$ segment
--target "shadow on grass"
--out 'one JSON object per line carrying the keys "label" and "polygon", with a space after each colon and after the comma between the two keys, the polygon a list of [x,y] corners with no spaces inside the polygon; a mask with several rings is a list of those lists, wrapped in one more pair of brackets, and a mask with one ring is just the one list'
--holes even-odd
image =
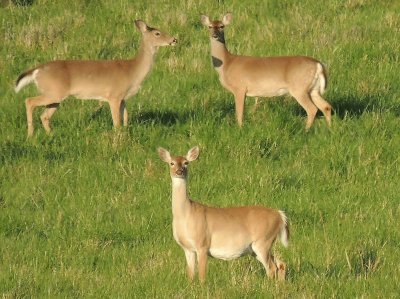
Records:
{"label": "shadow on grass", "polygon": [[[171,126],[179,123],[183,123],[197,114],[193,111],[179,111],[177,112],[165,110],[166,111],[156,110],[146,110],[144,111],[128,111],[129,124],[158,124],[167,126]],[[101,118],[109,118],[112,125],[110,109],[107,105],[101,105],[89,116],[90,121],[97,120]]]}
{"label": "shadow on grass", "polygon": [[[187,111],[155,110],[143,111],[134,113],[130,112],[129,123],[144,124],[153,123],[168,126],[172,126],[178,123],[183,123],[187,121],[191,118],[206,118],[211,117],[218,123],[228,118],[235,118],[235,103],[231,98],[218,100],[213,101],[205,107],[198,106],[198,109]],[[333,107],[333,114],[342,119],[349,117],[357,118],[366,113],[388,110],[392,111],[396,116],[400,116],[400,105],[385,101],[389,97],[385,95],[367,95],[359,96],[355,94],[344,95],[330,96],[327,100]],[[278,113],[289,112],[296,116],[307,117],[304,109],[298,104],[294,98],[289,97],[260,98],[262,104],[267,104],[272,109]],[[111,115],[108,107],[101,106],[93,112],[90,118],[92,120],[102,117],[109,117],[111,122]],[[248,97],[246,100],[246,109],[250,114],[253,108],[252,98]],[[318,111],[317,117],[323,117],[322,111]]]}
{"label": "shadow on grass", "polygon": [[392,108],[387,105],[385,105],[384,100],[385,96],[379,95],[364,95],[360,96],[353,94],[348,95],[340,95],[333,98],[332,105],[334,109],[334,114],[342,119],[348,116],[353,117],[359,117],[365,113],[376,112]]}
{"label": "shadow on grass", "polygon": [[34,159],[38,158],[37,157],[37,153],[33,146],[25,142],[6,141],[1,144],[0,149],[0,164],[3,164],[7,162],[11,163],[19,160],[24,157],[31,157]]}
{"label": "shadow on grass", "polygon": [[12,4],[16,6],[29,6],[33,5],[35,1],[33,0],[0,0],[0,7],[5,7]]}
{"label": "shadow on grass", "polygon": [[346,257],[348,265],[351,271],[351,273],[357,277],[361,276],[365,277],[375,272],[380,268],[381,264],[381,259],[376,249],[368,248],[360,248],[354,252],[352,252],[348,255],[346,252]]}
{"label": "shadow on grass", "polygon": [[182,111],[178,112],[168,111],[158,111],[160,110],[153,111],[152,110],[148,111],[138,112],[129,121],[138,124],[160,124],[166,126],[172,126],[178,123],[184,123],[196,114],[192,111]]}

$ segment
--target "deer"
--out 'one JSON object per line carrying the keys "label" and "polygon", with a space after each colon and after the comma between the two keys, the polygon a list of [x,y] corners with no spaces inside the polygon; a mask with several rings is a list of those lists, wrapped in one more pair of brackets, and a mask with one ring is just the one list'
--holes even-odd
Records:
{"label": "deer", "polygon": [[122,117],[124,126],[128,126],[128,115],[125,103],[127,99],[137,94],[142,83],[152,68],[157,50],[161,46],[172,46],[177,43],[177,39],[155,28],[150,27],[143,20],[135,20],[136,27],[141,32],[142,38],[137,55],[133,59],[125,60],[57,60],[45,63],[23,72],[16,81],[15,91],[18,93],[24,86],[34,82],[41,94],[38,96],[25,99],[28,131],[28,137],[33,135],[34,129],[32,116],[34,108],[40,106],[46,107],[40,117],[43,126],[46,132],[51,133],[50,120],[61,102],[71,95],[81,100],[92,99],[109,103],[114,128],[120,127]]}
{"label": "deer", "polygon": [[194,281],[197,258],[198,272],[200,282],[204,283],[206,274],[206,267],[208,256],[224,260],[231,260],[250,254],[256,257],[262,264],[269,278],[280,280],[285,280],[286,263],[271,254],[271,248],[277,237],[285,247],[288,247],[289,233],[288,219],[283,211],[261,206],[247,206],[218,208],[205,205],[192,200],[188,195],[188,164],[199,157],[199,147],[195,146],[189,150],[186,156],[172,156],[169,151],[161,147],[157,148],[160,159],[169,164],[170,174],[172,182],[172,210],[173,220],[172,225],[174,239],[184,251],[187,265],[187,274],[190,281]]}
{"label": "deer", "polygon": [[306,132],[310,129],[313,123],[318,110],[321,110],[329,127],[331,123],[331,113],[332,107],[322,96],[327,84],[327,77],[326,70],[323,64],[313,58],[301,56],[256,57],[236,55],[230,53],[226,47],[224,31],[225,26],[231,23],[232,19],[232,13],[226,13],[221,20],[210,21],[209,17],[205,15],[201,15],[201,23],[208,28],[211,42],[211,51],[212,63],[214,68],[218,74],[220,82],[223,87],[234,95],[235,101],[235,109],[238,126],[242,127],[243,123],[244,104],[246,96],[251,97],[256,97],[256,106],[258,101],[258,97],[271,97],[289,94],[296,99],[306,112],[307,116],[306,127]]}

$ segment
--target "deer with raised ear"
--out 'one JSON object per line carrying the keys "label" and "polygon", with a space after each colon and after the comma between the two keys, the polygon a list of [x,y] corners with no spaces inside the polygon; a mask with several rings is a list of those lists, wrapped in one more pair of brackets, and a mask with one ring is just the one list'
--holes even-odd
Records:
{"label": "deer with raised ear", "polygon": [[212,63],[219,76],[219,80],[224,88],[233,93],[235,100],[236,115],[239,126],[243,124],[244,101],[246,96],[253,97],[270,97],[288,94],[292,95],[307,113],[306,130],[308,130],[312,125],[318,109],[322,111],[329,127],[331,122],[331,113],[332,107],[322,96],[327,84],[327,78],[325,69],[322,63],[310,57],[298,56],[266,57],[255,57],[236,55],[229,53],[225,44],[224,27],[232,22],[232,13],[228,13],[220,20],[210,21],[209,17],[205,15],[201,15],[201,21],[203,25],[208,27],[211,41],[211,49]]}
{"label": "deer with raised ear", "polygon": [[187,189],[188,169],[189,163],[197,159],[199,155],[199,148],[195,147],[189,150],[186,156],[172,156],[168,150],[160,147],[158,151],[160,158],[169,165],[172,182],[172,194],[173,234],[174,238],[184,251],[187,264],[187,272],[189,279],[193,280],[195,275],[196,259],[198,264],[199,277],[201,282],[205,281],[207,260],[208,256],[225,260],[235,259],[248,254],[255,255],[265,268],[268,277],[284,281],[286,267],[285,263],[271,254],[271,248],[277,237],[286,248],[288,244],[289,232],[287,217],[283,211],[273,209],[260,206],[248,206],[224,208],[210,207],[194,201],[189,198]]}
{"label": "deer with raised ear", "polygon": [[19,91],[25,86],[33,82],[37,85],[41,95],[35,97],[27,98],[25,102],[26,108],[28,131],[28,136],[32,136],[34,130],[33,121],[33,109],[38,106],[45,106],[46,108],[41,115],[41,121],[46,132],[50,133],[50,119],[62,101],[69,96],[73,96],[79,99],[92,99],[109,102],[114,127],[120,126],[122,115],[124,127],[128,125],[128,115],[125,105],[125,100],[135,95],[138,91],[143,81],[150,71],[154,63],[154,57],[159,46],[176,45],[177,39],[157,29],[150,27],[144,22],[136,19],[135,24],[142,35],[142,40],[136,57],[129,60],[57,60],[46,63],[26,71],[19,76],[16,82],[15,92]]}

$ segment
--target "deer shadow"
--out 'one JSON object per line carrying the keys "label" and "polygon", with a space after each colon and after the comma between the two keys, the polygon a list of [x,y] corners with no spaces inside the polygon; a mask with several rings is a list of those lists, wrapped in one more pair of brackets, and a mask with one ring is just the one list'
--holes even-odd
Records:
{"label": "deer shadow", "polygon": [[351,95],[340,95],[333,98],[332,104],[335,115],[342,119],[346,117],[358,118],[359,117],[366,113],[377,112],[394,108],[399,111],[399,107],[391,107],[383,100],[388,97],[384,95],[373,94],[363,95],[349,94]]}
{"label": "deer shadow", "polygon": [[34,4],[34,0],[11,0],[10,2],[8,1],[3,0],[2,2],[1,0],[2,3],[7,4],[11,2],[13,5],[18,6],[30,6]]}
{"label": "deer shadow", "polygon": [[[172,126],[176,124],[185,122],[196,114],[194,111],[179,111],[179,112],[164,110],[166,111],[156,110],[146,110],[144,111],[128,111],[129,123],[132,124],[144,125],[149,124],[158,124],[168,126]],[[110,118],[110,113],[109,108],[101,104],[95,111],[93,111],[89,117],[90,121],[95,120],[101,118]],[[111,120],[108,121],[112,124]]]}
{"label": "deer shadow", "polygon": [[130,123],[135,123],[140,125],[151,124],[158,124],[166,126],[172,126],[179,123],[184,123],[194,115],[194,111],[183,111],[177,112],[171,111],[150,110],[146,111],[142,111],[132,115],[130,119]]}

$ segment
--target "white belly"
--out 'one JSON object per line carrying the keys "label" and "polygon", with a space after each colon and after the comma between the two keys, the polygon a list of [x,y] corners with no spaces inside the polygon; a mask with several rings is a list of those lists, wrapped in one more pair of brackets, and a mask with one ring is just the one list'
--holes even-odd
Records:
{"label": "white belly", "polygon": [[221,259],[224,260],[230,260],[238,258],[242,256],[250,254],[253,252],[250,244],[249,246],[245,247],[231,248],[227,247],[223,247],[217,248],[219,247],[210,248],[209,253],[209,255],[215,258]]}
{"label": "white belly", "polygon": [[276,89],[266,89],[260,88],[258,89],[249,89],[246,95],[252,97],[271,97],[284,95],[288,93],[288,90],[284,88]]}

